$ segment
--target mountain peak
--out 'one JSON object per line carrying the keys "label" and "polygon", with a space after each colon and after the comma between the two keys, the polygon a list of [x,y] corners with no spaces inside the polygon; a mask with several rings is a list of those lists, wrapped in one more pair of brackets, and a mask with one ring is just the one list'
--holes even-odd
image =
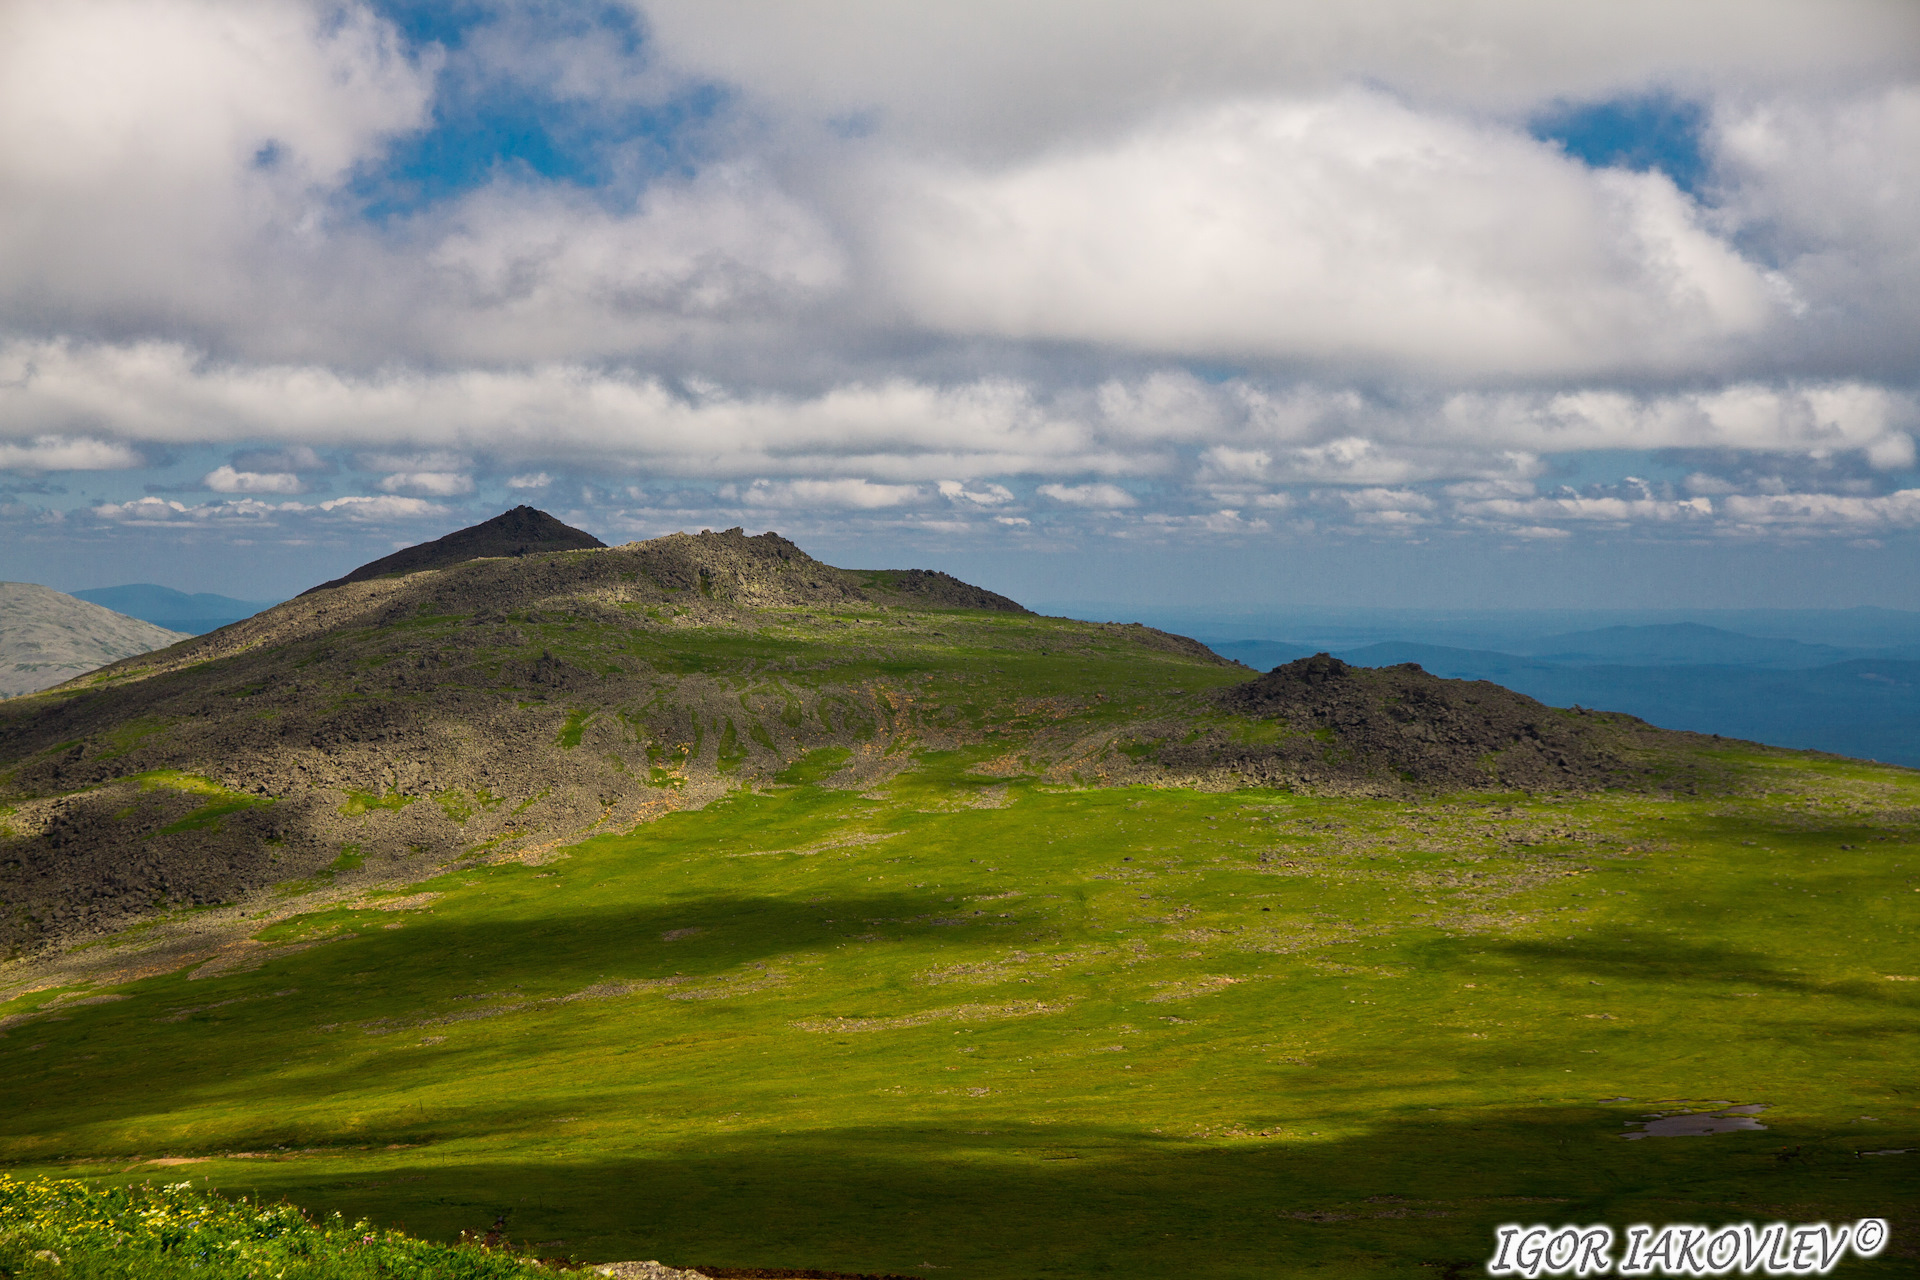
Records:
{"label": "mountain peak", "polygon": [[309,589],[304,595],[355,582],[446,567],[474,559],[498,557],[512,557],[560,551],[603,548],[607,545],[589,533],[567,525],[547,513],[524,504],[479,524],[456,531],[434,541],[412,546],[364,565],[343,576]]}

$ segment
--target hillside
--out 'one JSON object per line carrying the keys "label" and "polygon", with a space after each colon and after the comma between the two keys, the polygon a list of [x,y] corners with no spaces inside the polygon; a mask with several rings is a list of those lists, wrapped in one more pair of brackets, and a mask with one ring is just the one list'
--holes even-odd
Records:
{"label": "hillside", "polygon": [[[1413,670],[1398,674],[1398,717],[1211,695],[1251,675],[1195,643],[1148,629],[1037,618],[1006,599],[933,571],[843,571],[817,562],[783,538],[731,530],[600,549],[482,559],[318,590],[169,651],[121,662],[0,715],[0,801],[14,806],[0,872],[0,946],[15,951],[128,924],[155,908],[229,902],[349,860],[367,880],[480,847],[502,857],[708,800],[774,775],[811,750],[848,749],[847,779],[876,781],[910,765],[913,751],[960,748],[1024,729],[1023,758],[1058,777],[1235,786],[1254,782],[1362,795],[1441,786],[1587,787],[1633,783],[1682,742],[1624,717],[1568,716],[1491,685],[1476,688],[1475,734],[1440,731],[1447,683]],[[1380,724],[1412,725],[1420,750],[1379,737]],[[1340,690],[1378,682],[1337,664]]]}
{"label": "hillside", "polygon": [[0,582],[0,697],[10,697],[47,688],[117,660],[163,648],[187,637],[182,632],[170,631],[33,583]]}
{"label": "hillside", "polygon": [[[989,1280],[1047,1277],[1444,1277],[1478,1270],[1501,1222],[1893,1221],[1893,1244],[1845,1274],[1905,1275],[1920,1256],[1920,1110],[1911,1096],[1920,956],[1907,905],[1920,878],[1920,774],[1652,729],[1628,716],[1555,710],[1497,686],[1306,656],[1262,675],[1150,628],[1047,619],[940,573],[834,569],[779,537],[729,532],[478,561],[316,591],[217,633],[0,707],[0,886],[17,955],[0,969],[0,1159],[14,1172],[117,1184],[185,1179],[450,1240],[494,1227],[548,1257]],[[1650,1121],[1698,1113],[1726,1132],[1672,1139]]]}

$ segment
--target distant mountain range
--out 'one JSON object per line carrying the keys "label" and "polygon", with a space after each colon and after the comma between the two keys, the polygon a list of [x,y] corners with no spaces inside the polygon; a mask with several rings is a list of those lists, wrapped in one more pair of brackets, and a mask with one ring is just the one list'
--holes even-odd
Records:
{"label": "distant mountain range", "polygon": [[73,591],[70,596],[173,631],[196,635],[205,633],[254,615],[276,602],[247,601],[209,593],[191,594],[149,583]]}
{"label": "distant mountain range", "polygon": [[111,662],[172,645],[187,636],[35,584],[0,581],[0,698],[46,689]]}
{"label": "distant mountain range", "polygon": [[[1488,680],[1556,706],[1578,705],[1633,714],[1663,728],[1691,730],[1920,767],[1920,641],[1855,647],[1741,633],[1696,622],[1623,625],[1508,640],[1509,650],[1480,649],[1408,640],[1389,640],[1328,651],[1355,666],[1380,667],[1412,662],[1441,677]],[[1317,651],[1313,646],[1285,640],[1212,640],[1214,651],[1263,671]],[[1898,633],[1882,627],[1872,639],[1897,639]]]}

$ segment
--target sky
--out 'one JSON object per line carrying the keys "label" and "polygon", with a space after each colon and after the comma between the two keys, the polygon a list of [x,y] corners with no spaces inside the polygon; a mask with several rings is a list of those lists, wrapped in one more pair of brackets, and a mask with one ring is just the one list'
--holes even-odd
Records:
{"label": "sky", "polygon": [[835,564],[943,568],[1021,598],[1202,607],[1920,607],[1920,5],[1901,0],[1625,0],[1576,6],[1524,0],[923,0],[574,0],[0,0],[0,577],[74,589],[143,581],[258,600],[284,597],[374,557],[528,502],[614,543],[685,529],[778,530]]}

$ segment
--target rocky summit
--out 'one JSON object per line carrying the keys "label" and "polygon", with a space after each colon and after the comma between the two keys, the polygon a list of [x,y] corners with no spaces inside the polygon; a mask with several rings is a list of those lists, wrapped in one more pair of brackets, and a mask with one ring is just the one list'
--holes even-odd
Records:
{"label": "rocky summit", "polygon": [[406,548],[361,566],[345,576],[309,589],[305,595],[351,583],[436,569],[482,558],[515,557],[559,551],[600,548],[606,545],[593,535],[567,525],[542,510],[522,505],[480,524],[462,529],[436,540]]}

